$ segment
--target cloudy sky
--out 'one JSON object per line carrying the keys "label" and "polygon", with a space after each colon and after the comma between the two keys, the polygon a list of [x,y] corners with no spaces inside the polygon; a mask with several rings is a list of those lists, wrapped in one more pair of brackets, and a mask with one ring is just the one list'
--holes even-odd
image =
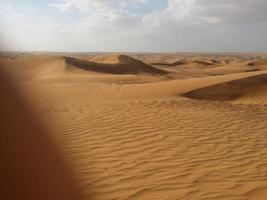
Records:
{"label": "cloudy sky", "polygon": [[267,0],[261,0],[37,0],[0,0],[0,43],[3,50],[38,51],[123,51],[155,52],[214,52],[267,51]]}

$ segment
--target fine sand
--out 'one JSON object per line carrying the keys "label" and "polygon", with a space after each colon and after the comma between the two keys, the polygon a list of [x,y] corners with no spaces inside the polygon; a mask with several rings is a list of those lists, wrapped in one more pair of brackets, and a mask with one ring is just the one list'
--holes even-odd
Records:
{"label": "fine sand", "polygon": [[247,54],[136,54],[120,55],[116,54],[94,55],[26,55],[5,55],[0,58],[0,64],[12,81],[23,93],[35,112],[36,117],[50,130],[52,141],[72,171],[76,182],[82,191],[85,199],[102,200],[117,200],[121,199],[140,200],[267,200],[267,54]]}

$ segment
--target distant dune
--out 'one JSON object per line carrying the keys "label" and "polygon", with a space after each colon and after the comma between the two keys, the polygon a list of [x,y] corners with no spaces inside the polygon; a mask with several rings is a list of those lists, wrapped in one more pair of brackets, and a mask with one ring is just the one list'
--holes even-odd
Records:
{"label": "distant dune", "polygon": [[155,65],[168,66],[176,66],[185,65],[192,64],[200,66],[201,64],[201,66],[205,65],[203,66],[213,65],[213,63],[214,61],[209,62],[197,60],[179,60],[181,61],[177,61],[169,63],[163,62],[151,63],[151,65]]}
{"label": "distant dune", "polygon": [[248,65],[245,63],[237,63],[239,64],[224,65],[226,64],[220,65],[219,65],[213,68],[205,69],[205,73],[206,72],[210,73],[210,75],[220,75],[229,74],[238,73],[247,72],[260,71],[261,69],[260,67],[252,65]]}
{"label": "distant dune", "polygon": [[90,61],[83,60],[77,58],[65,57],[65,62],[67,66],[70,65],[80,68],[84,70],[98,72],[102,73],[117,74],[143,74],[160,75],[164,75],[168,73],[164,70],[158,69],[133,58],[125,55],[111,55],[109,56],[102,56],[94,59]]}
{"label": "distant dune", "polygon": [[168,66],[177,66],[186,64],[186,61],[174,61],[176,62],[166,63],[168,62],[163,62],[151,63],[151,65],[155,65]]}
{"label": "distant dune", "polygon": [[248,63],[248,66],[254,66],[259,68],[263,70],[267,70],[267,59],[264,59],[262,60],[251,62]]}

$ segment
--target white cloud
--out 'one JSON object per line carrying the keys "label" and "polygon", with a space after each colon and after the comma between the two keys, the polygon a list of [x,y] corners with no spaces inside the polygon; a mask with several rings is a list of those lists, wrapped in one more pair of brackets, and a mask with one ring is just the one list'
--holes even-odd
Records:
{"label": "white cloud", "polygon": [[90,31],[102,33],[106,33],[106,31],[118,31],[122,30],[127,31],[126,29],[130,29],[137,26],[141,21],[141,17],[133,13],[130,13],[127,9],[128,6],[136,4],[143,4],[148,2],[150,0],[90,0],[66,0],[60,4],[52,4],[51,6],[55,7],[61,12],[77,11],[83,13],[84,17],[81,20],[81,25],[86,27],[88,31]]}
{"label": "white cloud", "polygon": [[130,30],[141,27],[144,29],[152,30],[153,28],[156,30],[167,28],[176,29],[178,26],[186,24],[189,26],[203,24],[213,24],[226,23],[230,24],[239,23],[252,23],[267,22],[267,0],[169,0],[166,8],[145,14],[144,16],[139,16],[128,11],[129,6],[137,4],[145,4],[153,1],[149,0],[64,0],[60,3],[51,5],[62,12],[77,11],[84,14],[83,25],[90,27],[93,27],[92,30],[97,30],[104,31],[105,28],[124,29],[128,28]]}
{"label": "white cloud", "polygon": [[154,12],[144,16],[144,20],[147,24],[150,19],[152,24],[157,24],[160,22],[164,23],[169,22],[175,23],[174,26],[180,23],[193,24],[203,24],[226,23],[230,24],[239,23],[254,23],[267,22],[267,0],[169,0],[167,8],[163,10]]}
{"label": "white cloud", "polygon": [[78,9],[75,4],[71,1],[67,1],[69,2],[66,2],[62,4],[51,4],[49,5],[58,9],[58,11],[63,12],[68,12],[78,10]]}
{"label": "white cloud", "polygon": [[[18,13],[15,20],[7,20],[5,25],[8,27],[5,31],[6,41],[16,38],[22,46],[33,47],[41,49],[69,50],[76,51],[81,50],[90,51],[199,51],[207,51],[216,50],[220,51],[257,50],[262,49],[267,50],[267,0],[168,0],[166,7],[143,15],[134,13],[130,10],[131,6],[149,6],[153,4],[153,0],[62,0],[60,3],[50,5],[60,12],[65,12],[62,16],[73,14],[67,12],[76,12],[83,13],[77,23],[59,22],[48,17],[44,23],[33,21],[34,17],[20,18]],[[31,38],[27,41],[23,38]]]}
{"label": "white cloud", "polygon": [[82,13],[95,12],[103,12],[109,10],[117,10],[126,9],[128,6],[136,4],[144,4],[152,0],[64,0],[60,3],[56,4],[50,4],[51,6],[56,8],[60,11],[65,12],[70,11],[77,10]]}

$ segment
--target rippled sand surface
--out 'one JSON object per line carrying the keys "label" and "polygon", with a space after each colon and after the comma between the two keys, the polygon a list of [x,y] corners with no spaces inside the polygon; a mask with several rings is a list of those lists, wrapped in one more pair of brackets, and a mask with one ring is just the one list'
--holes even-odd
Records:
{"label": "rippled sand surface", "polygon": [[22,88],[36,109],[36,113],[50,130],[52,140],[74,172],[77,183],[84,192],[85,198],[99,200],[133,199],[138,200],[158,199],[205,200],[265,200],[267,195],[267,73],[266,56],[244,55],[188,55],[172,54],[142,55],[129,55],[131,56],[110,55],[98,57],[72,56],[71,58],[58,56],[17,56],[11,59],[6,57],[1,58],[1,63],[6,71],[10,72],[15,84]]}

